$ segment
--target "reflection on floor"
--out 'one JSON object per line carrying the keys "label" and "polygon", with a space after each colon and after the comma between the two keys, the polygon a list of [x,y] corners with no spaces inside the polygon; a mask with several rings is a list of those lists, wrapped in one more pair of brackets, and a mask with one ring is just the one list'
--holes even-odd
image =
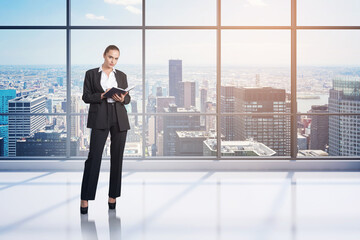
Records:
{"label": "reflection on floor", "polygon": [[81,215],[79,209],[82,172],[0,172],[0,239],[53,239],[146,239],[167,240],[180,239],[229,240],[234,239],[279,240],[283,239],[300,240],[304,239],[311,240],[335,240],[360,239],[360,172],[123,172],[122,196],[117,201],[117,210],[108,210],[107,199],[109,173],[101,172],[95,200],[89,202],[89,215]]}

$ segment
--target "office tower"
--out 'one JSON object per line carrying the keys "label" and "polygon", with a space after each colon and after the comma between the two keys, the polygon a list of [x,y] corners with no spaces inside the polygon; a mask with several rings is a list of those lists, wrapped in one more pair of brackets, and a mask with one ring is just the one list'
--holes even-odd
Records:
{"label": "office tower", "polygon": [[[157,97],[156,100],[156,113],[163,113],[165,112],[165,108],[168,108],[170,104],[175,104],[175,97],[171,96],[169,97]],[[156,132],[158,133],[162,131],[163,131],[163,117],[159,116],[161,117],[156,117]]]}
{"label": "office tower", "polygon": [[178,92],[177,90],[179,81],[180,82],[182,82],[182,60],[169,60],[169,96],[173,96],[176,98],[178,98]]}
{"label": "office tower", "polygon": [[146,108],[146,112],[149,113],[155,113],[156,111],[156,104],[157,98],[155,96],[151,95],[149,95]]}
{"label": "office tower", "polygon": [[[134,113],[138,113],[137,105],[137,101],[135,100],[131,100],[131,112]],[[135,126],[138,126],[138,115],[133,116],[135,117]]]}
{"label": "office tower", "polygon": [[[276,115],[272,116],[250,116],[238,115],[236,116],[223,116],[221,119],[221,133],[225,135],[225,140],[229,141],[238,140],[245,140],[252,138],[257,141],[264,144],[277,152],[277,155],[290,155],[290,118],[287,116]],[[221,86],[221,113],[225,112],[229,113],[233,112],[246,113],[259,113],[263,112],[278,113],[283,113],[290,112],[289,104],[286,100],[286,94],[284,89],[276,89],[268,87],[260,88],[239,88],[232,86]]]}
{"label": "office tower", "polygon": [[195,106],[195,82],[179,82],[178,85],[178,89],[177,93],[176,102],[177,106],[180,107],[188,108],[192,106],[196,107]]}
{"label": "office tower", "polygon": [[[78,116],[71,116],[71,137],[77,137],[79,136],[80,124],[80,117]],[[74,113],[79,113],[80,105],[79,105],[82,100],[80,95],[75,95],[71,96],[71,112]]]}
{"label": "office tower", "polygon": [[[221,109],[221,113],[231,113],[235,112],[235,98],[234,93],[235,87],[233,86],[221,86],[221,103],[220,107]],[[234,132],[235,127],[234,124],[235,124],[234,120],[235,116],[224,116],[222,117],[221,118],[221,134],[225,135],[225,140],[227,141],[231,141],[235,140],[235,130]]]}
{"label": "office tower", "polygon": [[[0,155],[1,156],[6,156],[9,154],[7,153],[8,147],[8,125],[0,125],[0,136],[6,136],[4,137],[0,137],[1,138],[3,139],[2,152],[3,150],[2,154],[4,155]],[[6,139],[6,143],[5,141]]]}
{"label": "office tower", "polygon": [[84,136],[85,134],[85,133],[87,130],[87,116],[88,111],[87,110],[82,108],[81,110],[80,108],[80,113],[84,114],[85,113],[86,115],[82,115],[78,116],[80,117],[80,130]]}
{"label": "office tower", "polygon": [[[66,132],[57,131],[51,130],[44,130],[34,133],[33,137],[25,137],[17,140],[16,145],[16,156],[66,156]],[[70,156],[77,156],[79,151],[79,138],[71,138],[70,151]]]}
{"label": "office tower", "polygon": [[46,108],[48,111],[48,113],[53,113],[53,102],[52,98],[47,98],[46,103]]}
{"label": "office tower", "polygon": [[163,94],[162,87],[157,87],[156,92],[156,96],[158,97],[163,96]]}
{"label": "office tower", "polygon": [[297,144],[298,150],[305,150],[309,149],[307,148],[308,144],[307,145],[307,140],[306,136],[304,136],[298,133],[297,136]]}
{"label": "office tower", "polygon": [[0,137],[0,156],[6,156],[3,154],[5,154],[5,150],[4,152],[5,149],[4,148],[4,138],[2,137]]}
{"label": "office tower", "polygon": [[[311,117],[310,132],[310,144],[309,149],[318,150],[323,150],[325,151],[329,143],[329,116],[321,115],[312,115]],[[312,106],[310,111],[307,112],[311,113],[328,113],[328,105],[315,105],[313,106]]]}
{"label": "office tower", "polygon": [[156,127],[155,116],[150,116],[148,123],[148,139],[147,144],[150,145],[155,144],[156,142]]}
{"label": "office tower", "polygon": [[63,77],[57,77],[57,81],[58,85],[62,87],[64,84],[63,83],[64,81]]}
{"label": "office tower", "polygon": [[[336,156],[360,156],[360,146],[359,142],[360,134],[360,116],[345,116],[329,116],[329,155]],[[358,113],[360,108],[360,78],[342,77],[333,79],[333,87],[330,91],[329,102],[329,113]]]}
{"label": "office tower", "polygon": [[[0,90],[0,113],[8,113],[8,101],[12,99],[16,98],[16,90],[14,89],[8,89],[6,90]],[[8,116],[0,116],[0,125],[7,125],[8,123]],[[2,137],[1,135],[0,137]]]}
{"label": "office tower", "polygon": [[164,121],[163,152],[164,156],[176,156],[176,131],[204,130],[200,127],[200,115],[191,115],[191,113],[199,113],[193,108],[191,109],[179,108],[174,104],[170,104],[169,107],[164,109],[166,113],[185,113],[188,115],[181,115],[177,116],[173,115],[168,115],[163,117]]}
{"label": "office tower", "polygon": [[[276,152],[264,144],[253,140],[243,141],[225,141],[221,140],[221,155],[224,156],[272,156],[276,154]],[[204,156],[217,156],[217,143],[216,139],[208,139],[203,142],[203,148]]]}
{"label": "office tower", "polygon": [[[229,130],[235,132],[234,137],[237,140],[246,140],[252,138],[256,141],[264,144],[275,151],[276,151],[278,156],[290,156],[290,117],[282,115],[256,116],[239,115],[234,117],[235,119],[233,123],[235,125]],[[234,107],[237,112],[246,113],[290,113],[290,104],[286,99],[286,93],[284,89],[275,89],[270,87],[254,88],[247,88],[235,88],[234,91]]]}
{"label": "office tower", "polygon": [[152,94],[150,93],[149,92],[149,81],[145,81],[145,99],[149,99],[147,98]]}
{"label": "office tower", "polygon": [[[147,103],[146,108],[146,113],[155,113],[156,111],[156,97],[152,95],[150,95],[149,94]],[[144,124],[148,123],[148,120],[150,116],[148,116],[150,115],[146,116],[146,123]]]}
{"label": "office tower", "polygon": [[[216,126],[216,116],[207,115],[205,119],[205,127],[206,131],[216,130],[214,129],[218,128]],[[216,103],[211,102],[207,101],[209,102],[206,102],[206,113],[216,113]]]}
{"label": "office tower", "polygon": [[[4,89],[0,90],[0,113],[8,113],[8,101],[12,99],[16,98],[16,91],[17,90],[13,89],[2,90]],[[4,142],[4,155],[2,156],[8,156],[8,116],[0,116],[0,137],[2,137]]]}
{"label": "office tower", "polygon": [[204,112],[202,113],[206,112],[206,108],[207,96],[207,89],[202,88],[200,91],[200,103],[201,107],[200,105],[201,112]]}
{"label": "office tower", "polygon": [[[45,127],[45,116],[35,115],[16,115],[12,116],[9,116],[9,145],[8,150],[9,156],[16,156],[16,141],[20,138],[26,137],[32,134]],[[20,114],[25,113],[45,113],[45,96],[39,95],[29,95],[27,96],[23,96],[13,99],[8,102],[9,113],[16,113]]]}

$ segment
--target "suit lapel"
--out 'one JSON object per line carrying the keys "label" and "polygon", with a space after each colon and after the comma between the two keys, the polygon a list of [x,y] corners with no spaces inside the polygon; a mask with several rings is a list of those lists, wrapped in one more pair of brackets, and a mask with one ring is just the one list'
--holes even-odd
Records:
{"label": "suit lapel", "polygon": [[95,78],[95,84],[96,88],[102,92],[104,92],[104,90],[101,85],[101,72],[99,72],[99,68],[96,69]]}
{"label": "suit lapel", "polygon": [[116,69],[115,72],[116,70],[115,76],[117,83],[117,84],[119,88],[123,88],[122,83],[121,76],[120,78],[120,74]]}

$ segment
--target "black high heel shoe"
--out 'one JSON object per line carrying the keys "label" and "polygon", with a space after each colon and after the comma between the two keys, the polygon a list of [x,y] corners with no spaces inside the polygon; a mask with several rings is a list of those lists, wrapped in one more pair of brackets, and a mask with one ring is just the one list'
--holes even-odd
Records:
{"label": "black high heel shoe", "polygon": [[81,214],[87,214],[88,212],[88,207],[81,207],[80,205],[80,210]]}
{"label": "black high heel shoe", "polygon": [[113,203],[108,202],[109,209],[115,209],[116,207],[116,203],[117,202]]}

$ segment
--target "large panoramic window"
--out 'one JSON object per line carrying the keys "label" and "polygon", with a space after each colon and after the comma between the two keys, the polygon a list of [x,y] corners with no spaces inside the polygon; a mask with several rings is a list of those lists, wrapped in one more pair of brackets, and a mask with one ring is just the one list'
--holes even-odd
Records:
{"label": "large panoramic window", "polygon": [[[360,38],[360,3],[356,0],[339,1],[281,0],[201,0],[195,1],[167,0],[101,0],[11,1],[5,0],[0,6],[0,159],[20,159],[36,157],[40,159],[84,159],[88,154],[91,130],[87,128],[88,105],[82,101],[83,82],[86,70],[99,67],[103,61],[103,51],[110,43],[120,47],[120,57],[116,68],[126,73],[129,85],[136,87],[131,91],[132,102],[126,106],[131,128],[128,133],[124,156],[128,159],[144,160],[149,159],[171,160],[212,159],[353,159],[360,154],[360,49],[358,45]],[[110,141],[106,142],[103,154],[106,160],[110,155]]]}

